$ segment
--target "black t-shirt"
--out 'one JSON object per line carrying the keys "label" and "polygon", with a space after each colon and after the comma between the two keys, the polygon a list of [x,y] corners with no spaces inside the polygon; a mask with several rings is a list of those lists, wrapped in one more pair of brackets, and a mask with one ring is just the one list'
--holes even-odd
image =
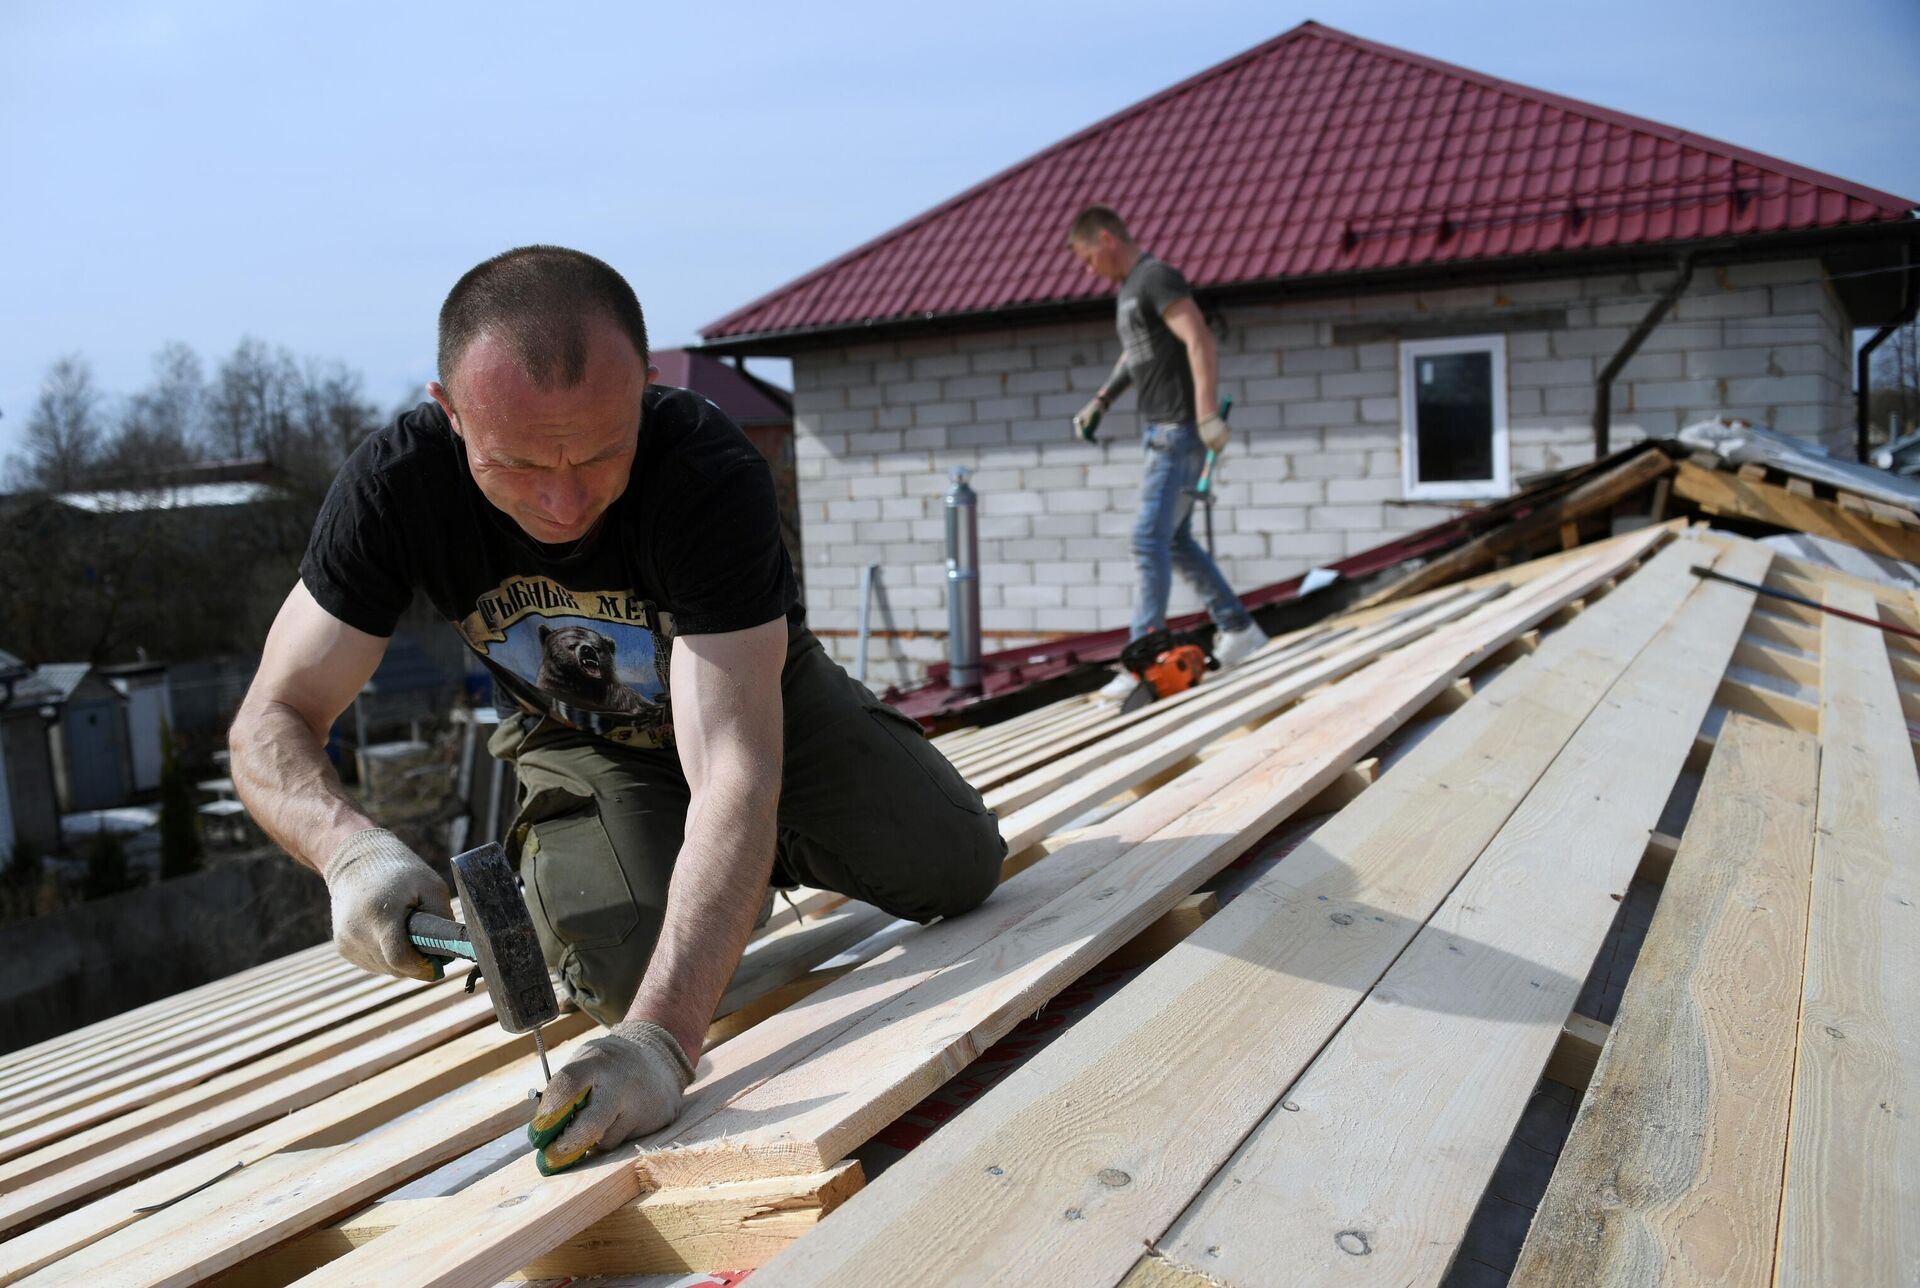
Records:
{"label": "black t-shirt", "polygon": [[482,495],[469,472],[464,445],[437,404],[423,403],[365,441],[349,458],[330,487],[301,564],[302,582],[323,609],[362,632],[388,637],[417,589],[452,624],[520,707],[627,744],[658,745],[671,740],[668,658],[675,635],[735,632],[786,616],[795,630],[805,614],[781,537],[771,468],[737,426],[712,403],[687,390],[655,385],[644,391],[641,432],[627,487],[588,537],[562,548],[538,544]]}
{"label": "black t-shirt", "polygon": [[1149,254],[1142,254],[1122,285],[1117,300],[1117,325],[1129,374],[1138,387],[1137,414],[1142,423],[1183,423],[1195,420],[1193,377],[1185,343],[1162,321],[1165,309],[1183,299],[1193,298],[1191,288],[1178,270]]}

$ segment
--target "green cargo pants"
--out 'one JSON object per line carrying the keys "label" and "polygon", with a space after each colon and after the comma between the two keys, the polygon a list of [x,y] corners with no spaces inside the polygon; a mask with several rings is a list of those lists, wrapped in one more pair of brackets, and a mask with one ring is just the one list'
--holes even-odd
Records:
{"label": "green cargo pants", "polygon": [[[784,769],[777,819],[775,881],[822,888],[873,904],[895,916],[922,922],[967,911],[984,901],[997,884],[1005,849],[994,814],[912,721],[876,699],[827,656],[811,631],[793,630],[783,673]],[[545,718],[507,716],[493,736],[488,750],[515,766],[521,793],[507,848],[519,863],[529,907],[549,965],[559,971],[584,1010],[605,1024],[621,1021],[637,989],[661,925],[690,795],[675,750],[627,748]]]}

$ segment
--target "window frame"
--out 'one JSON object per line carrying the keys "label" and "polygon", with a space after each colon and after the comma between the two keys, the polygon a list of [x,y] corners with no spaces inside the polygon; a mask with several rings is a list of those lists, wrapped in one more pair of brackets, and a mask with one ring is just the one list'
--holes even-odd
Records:
{"label": "window frame", "polygon": [[[1512,487],[1507,379],[1507,336],[1497,333],[1400,341],[1399,354],[1403,489],[1406,500],[1464,500],[1503,499],[1511,494]],[[1492,478],[1488,479],[1423,482],[1419,478],[1415,362],[1422,356],[1485,352],[1491,354]]]}

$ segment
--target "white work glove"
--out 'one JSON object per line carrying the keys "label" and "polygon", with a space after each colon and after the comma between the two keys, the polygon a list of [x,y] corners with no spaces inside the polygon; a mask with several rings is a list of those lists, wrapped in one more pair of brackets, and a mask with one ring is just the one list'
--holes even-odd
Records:
{"label": "white work glove", "polygon": [[1225,419],[1217,415],[1212,415],[1201,421],[1198,426],[1198,435],[1207,449],[1216,453],[1223,451],[1230,439],[1230,430]]}
{"label": "white work glove", "polygon": [[369,972],[426,980],[437,979],[440,967],[412,946],[407,933],[408,916],[417,909],[452,919],[451,899],[447,885],[431,867],[387,829],[373,828],[353,834],[331,856],[322,873],[330,895],[334,944],[343,958]]}
{"label": "white work glove", "polygon": [[585,1043],[550,1080],[538,1103],[527,1134],[538,1151],[535,1164],[544,1176],[570,1167],[595,1147],[608,1150],[631,1138],[660,1130],[679,1115],[683,1094],[695,1075],[693,1066],[677,1040],[661,1026],[647,1021],[629,1021],[613,1026],[606,1035]]}
{"label": "white work glove", "polygon": [[1097,395],[1072,417],[1072,424],[1079,439],[1090,444],[1096,441],[1097,428],[1108,406],[1105,400]]}

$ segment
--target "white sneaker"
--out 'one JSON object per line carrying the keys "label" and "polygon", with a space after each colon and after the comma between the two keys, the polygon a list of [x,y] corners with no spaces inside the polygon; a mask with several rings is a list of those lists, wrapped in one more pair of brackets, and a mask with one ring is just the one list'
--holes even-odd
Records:
{"label": "white sneaker", "polygon": [[1141,681],[1131,672],[1122,668],[1103,686],[1097,691],[1096,696],[1100,701],[1115,703],[1124,702],[1135,690]]}
{"label": "white sneaker", "polygon": [[1215,642],[1214,655],[1222,671],[1229,669],[1246,658],[1267,643],[1269,638],[1256,623],[1241,630],[1220,632]]}

